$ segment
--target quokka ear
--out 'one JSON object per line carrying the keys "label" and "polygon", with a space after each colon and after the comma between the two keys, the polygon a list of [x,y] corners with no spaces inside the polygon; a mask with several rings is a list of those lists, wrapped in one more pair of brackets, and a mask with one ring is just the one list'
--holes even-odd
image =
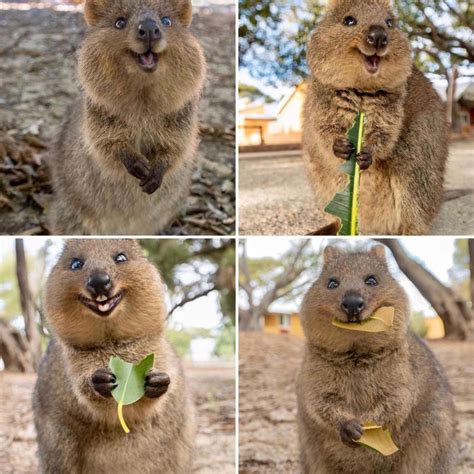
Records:
{"label": "quokka ear", "polygon": [[386,260],[386,255],[385,246],[383,245],[375,245],[370,249],[370,253],[376,257],[382,260]]}
{"label": "quokka ear", "polygon": [[179,0],[177,5],[178,11],[178,16],[182,25],[187,28],[191,25],[192,19],[192,1],[190,0]]}
{"label": "quokka ear", "polygon": [[342,254],[343,253],[341,249],[335,246],[326,246],[326,247],[323,254],[324,258],[324,262],[327,262],[336,258]]}
{"label": "quokka ear", "polygon": [[89,26],[94,26],[98,21],[104,14],[106,12],[108,0],[86,0],[84,6],[84,14],[86,21]]}

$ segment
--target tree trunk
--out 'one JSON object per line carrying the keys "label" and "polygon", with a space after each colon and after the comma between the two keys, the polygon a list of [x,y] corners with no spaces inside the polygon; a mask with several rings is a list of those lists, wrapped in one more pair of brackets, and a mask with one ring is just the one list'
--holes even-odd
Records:
{"label": "tree trunk", "polygon": [[3,361],[5,370],[16,372],[33,372],[35,368],[33,364],[28,342],[23,334],[8,324],[0,320],[0,356]]}
{"label": "tree trunk", "polygon": [[438,279],[422,266],[413,260],[408,256],[399,242],[394,239],[379,239],[379,241],[389,247],[401,270],[412,282],[424,297],[426,298],[443,321],[445,328],[445,337],[452,339],[462,340],[466,339],[468,332],[468,328],[467,321],[471,320],[472,314],[468,304],[450,288],[441,283]]}
{"label": "tree trunk", "polygon": [[262,331],[261,322],[261,316],[258,311],[252,310],[244,310],[239,307],[239,331]]}
{"label": "tree trunk", "polygon": [[27,267],[23,241],[22,239],[15,239],[16,261],[16,271],[20,297],[20,301],[25,327],[25,332],[31,354],[32,364],[35,371],[37,369],[41,355],[40,337],[35,318],[35,308],[34,299],[29,284]]}

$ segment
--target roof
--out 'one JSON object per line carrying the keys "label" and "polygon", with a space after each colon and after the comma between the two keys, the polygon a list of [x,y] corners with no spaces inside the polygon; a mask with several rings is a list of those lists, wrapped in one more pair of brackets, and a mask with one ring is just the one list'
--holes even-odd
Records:
{"label": "roof", "polygon": [[285,301],[281,300],[277,300],[271,304],[268,310],[270,313],[285,314],[294,314],[299,312],[298,306],[293,302]]}
{"label": "roof", "polygon": [[[245,98],[239,100],[239,112],[243,115],[245,119],[262,120],[269,120],[276,119],[277,117],[283,110],[292,98],[296,92],[302,88],[306,87],[306,83],[302,83],[298,85],[291,87],[283,97],[278,101],[270,103],[266,103],[261,99],[251,102]],[[262,106],[263,104],[264,114],[245,114],[245,110],[246,110]]]}
{"label": "roof", "polygon": [[287,93],[280,101],[278,105],[278,108],[276,113],[277,115],[281,113],[293,97],[297,91],[302,89],[306,89],[306,82],[304,82],[292,87]]}
{"label": "roof", "polygon": [[[240,108],[239,112],[245,119],[262,120],[275,120],[277,115],[276,111],[278,107],[278,102],[268,103],[263,104],[258,102],[253,102],[255,103],[245,105],[245,106]],[[258,114],[253,113],[245,114],[245,109],[250,109],[256,107],[263,106],[264,113]]]}

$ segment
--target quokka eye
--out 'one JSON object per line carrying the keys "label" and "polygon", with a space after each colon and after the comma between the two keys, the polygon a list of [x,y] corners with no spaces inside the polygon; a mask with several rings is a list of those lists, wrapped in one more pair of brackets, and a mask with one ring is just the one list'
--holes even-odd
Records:
{"label": "quokka eye", "polygon": [[369,286],[375,286],[379,283],[378,282],[375,276],[371,275],[372,276],[367,277],[365,281],[365,284]]}
{"label": "quokka eye", "polygon": [[335,288],[339,287],[339,282],[335,279],[329,279],[327,286],[328,289],[337,289]]}
{"label": "quokka eye", "polygon": [[388,18],[388,20],[387,18],[385,22],[387,26],[387,27],[392,28],[394,25],[394,20],[392,18]]}
{"label": "quokka eye", "polygon": [[161,20],[162,24],[165,26],[171,26],[172,23],[170,17],[166,16],[164,16]]}
{"label": "quokka eye", "polygon": [[125,28],[127,24],[127,20],[123,17],[121,17],[117,19],[115,23],[115,28],[120,30]]}
{"label": "quokka eye", "polygon": [[118,263],[122,263],[128,260],[125,254],[123,253],[119,253],[114,259],[115,262]]}
{"label": "quokka eye", "polygon": [[343,21],[343,24],[346,26],[353,26],[357,25],[357,21],[354,17],[350,16],[346,16]]}
{"label": "quokka eye", "polygon": [[84,263],[81,259],[77,258],[73,258],[71,261],[70,265],[70,269],[73,270],[79,270],[83,268]]}

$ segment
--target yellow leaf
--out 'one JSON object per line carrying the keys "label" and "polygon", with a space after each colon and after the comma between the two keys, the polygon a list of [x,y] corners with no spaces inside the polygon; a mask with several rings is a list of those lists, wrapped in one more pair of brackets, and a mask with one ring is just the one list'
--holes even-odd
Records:
{"label": "yellow leaf", "polygon": [[337,327],[350,330],[375,333],[388,330],[393,324],[395,310],[394,307],[381,307],[370,317],[361,322],[342,322],[337,319],[333,319],[332,324]]}
{"label": "yellow leaf", "polygon": [[362,437],[355,442],[363,446],[368,447],[377,451],[383,455],[388,456],[393,454],[399,450],[393,441],[390,432],[387,430],[383,430],[382,426],[377,425],[373,422],[368,422],[363,425],[364,431]]}

